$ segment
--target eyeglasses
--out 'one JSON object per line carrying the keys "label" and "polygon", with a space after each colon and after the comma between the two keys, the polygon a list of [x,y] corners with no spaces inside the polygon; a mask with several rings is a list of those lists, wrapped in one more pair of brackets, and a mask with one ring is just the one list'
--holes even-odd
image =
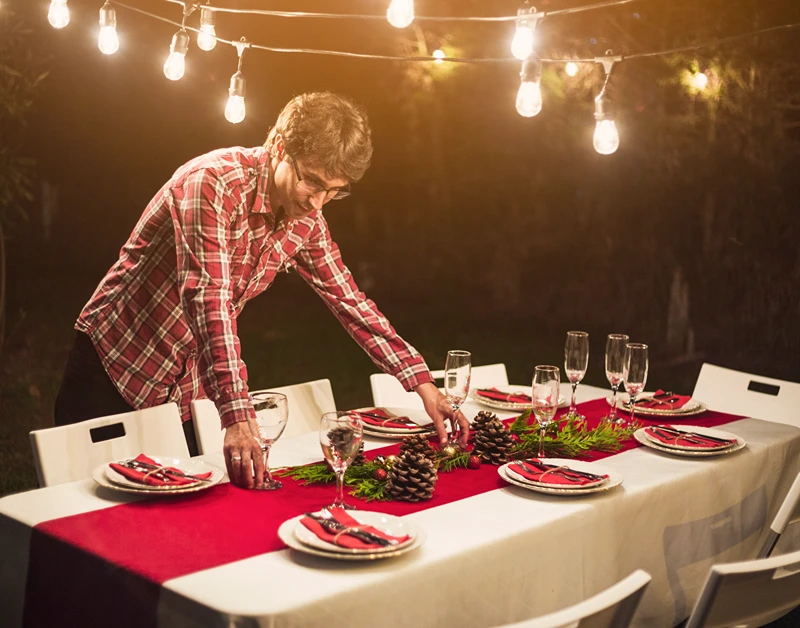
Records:
{"label": "eyeglasses", "polygon": [[294,168],[297,178],[296,187],[305,194],[312,195],[316,195],[325,191],[325,200],[340,200],[345,198],[351,194],[351,190],[349,188],[349,184],[343,188],[336,187],[332,188],[325,188],[309,181],[301,176],[296,160],[292,156],[287,153],[287,157],[289,157]]}

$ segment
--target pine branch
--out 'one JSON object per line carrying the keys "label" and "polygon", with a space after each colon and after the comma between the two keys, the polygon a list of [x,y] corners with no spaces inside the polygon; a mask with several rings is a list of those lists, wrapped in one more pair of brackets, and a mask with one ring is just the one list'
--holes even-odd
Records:
{"label": "pine branch", "polygon": [[470,452],[461,450],[455,455],[453,456],[441,456],[436,460],[437,470],[440,470],[444,472],[450,472],[458,468],[467,468]]}
{"label": "pine branch", "polygon": [[361,480],[356,483],[354,488],[350,493],[355,497],[365,499],[367,502],[376,500],[381,501],[386,501],[391,499],[386,488],[386,482],[370,478]]}

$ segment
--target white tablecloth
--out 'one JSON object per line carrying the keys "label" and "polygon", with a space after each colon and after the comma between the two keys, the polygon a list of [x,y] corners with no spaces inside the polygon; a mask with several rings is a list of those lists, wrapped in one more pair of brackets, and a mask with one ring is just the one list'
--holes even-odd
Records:
{"label": "white tablecloth", "polygon": [[[635,626],[663,627],[683,619],[691,609],[711,564],[754,557],[765,529],[800,467],[800,428],[753,419],[743,419],[723,427],[746,439],[749,447],[736,454],[708,459],[680,459],[639,447],[596,463],[621,472],[625,479],[620,488],[584,499],[550,497],[510,486],[408,516],[429,534],[425,546],[401,558],[369,564],[337,563],[284,550],[250,558],[167,581],[162,588],[159,611],[160,626],[373,626],[379,623],[416,626],[492,626],[544,614],[584,599],[641,567],[653,576],[635,620]],[[108,507],[132,499],[122,495],[116,503],[100,497],[89,480],[0,498],[0,615],[8,626],[21,625],[31,527],[42,521]],[[279,441],[270,457],[273,465],[308,463],[320,458],[316,433]],[[599,397],[604,391],[585,386],[579,388],[581,400]],[[258,521],[243,521],[245,533],[258,534]],[[221,456],[210,455],[207,460],[221,465]],[[465,408],[470,417],[480,408],[470,405]],[[370,441],[369,449],[387,444],[383,441]]]}

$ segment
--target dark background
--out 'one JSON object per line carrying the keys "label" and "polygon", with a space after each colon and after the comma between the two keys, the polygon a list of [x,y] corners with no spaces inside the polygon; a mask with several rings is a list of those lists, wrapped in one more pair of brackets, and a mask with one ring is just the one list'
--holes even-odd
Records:
{"label": "dark background", "polygon": [[[332,232],[359,284],[434,368],[441,368],[448,348],[471,349],[475,364],[506,362],[512,383],[527,383],[536,363],[562,363],[564,337],[569,328],[590,331],[592,351],[586,383],[605,385],[602,355],[606,333],[622,332],[651,346],[650,386],[690,392],[703,361],[783,379],[800,380],[797,336],[800,214],[797,162],[800,139],[800,29],[779,31],[692,53],[625,61],[615,68],[609,89],[616,106],[622,145],[613,156],[600,156],[592,150],[593,100],[604,78],[599,65],[584,65],[572,80],[559,64],[544,65],[544,111],[528,120],[514,111],[519,62],[461,65],[365,60],[247,50],[247,118],[233,126],[222,115],[237,54],[229,44],[204,53],[191,41],[183,80],[169,82],[161,71],[175,27],[117,7],[120,50],[108,58],[96,49],[98,0],[70,0],[71,23],[59,32],[48,26],[46,0],[3,0],[28,20],[32,65],[50,72],[37,94],[26,130],[6,129],[37,162],[33,201],[22,205],[27,217],[8,224],[8,326],[0,361],[0,463],[17,469],[0,493],[31,486],[27,431],[52,424],[52,406],[78,313],[116,256],[150,198],[184,161],[220,146],[261,144],[283,105],[296,93],[333,89],[364,104],[373,125],[375,153],[372,167],[348,200],[325,207]],[[248,305],[239,324],[252,387],[270,387],[328,376],[340,407],[369,402],[368,375],[377,370],[299,277],[290,274]],[[800,20],[800,4],[789,0],[652,0],[543,20],[538,29],[540,55],[562,58],[661,50]],[[418,22],[401,32],[381,20],[310,20],[218,14],[217,35],[273,46],[412,55],[443,48],[449,56],[508,57],[513,25]],[[218,6],[383,14],[386,2],[276,2],[219,0]],[[516,13],[517,2],[416,1],[417,15],[506,15]],[[161,0],[128,0],[136,6],[180,21],[181,7]],[[697,94],[686,79],[699,69],[709,76],[709,88]],[[588,3],[544,0],[537,8],[554,9]]]}

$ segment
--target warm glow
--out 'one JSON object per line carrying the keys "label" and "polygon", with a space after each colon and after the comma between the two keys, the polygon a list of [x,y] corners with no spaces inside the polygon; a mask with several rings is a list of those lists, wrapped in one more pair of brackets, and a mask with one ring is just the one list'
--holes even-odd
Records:
{"label": "warm glow", "polygon": [[185,70],[185,54],[178,52],[171,52],[164,65],[164,73],[167,78],[171,80],[176,81],[183,77]]}
{"label": "warm glow", "polygon": [[614,153],[619,148],[619,134],[614,120],[606,118],[597,120],[593,141],[594,148],[599,154],[606,155]]}
{"label": "warm glow", "polygon": [[568,62],[565,67],[565,73],[570,77],[575,77],[577,74],[579,69],[577,64],[573,62]]}
{"label": "warm glow", "polygon": [[533,30],[527,22],[520,22],[517,26],[514,38],[512,42],[511,49],[513,56],[520,60],[525,60],[533,53],[534,39]]}
{"label": "warm glow", "polygon": [[693,75],[691,79],[691,85],[695,90],[701,91],[705,89],[708,83],[708,79],[707,75],[702,72],[697,72],[699,73]]}
{"label": "warm glow", "polygon": [[215,25],[204,24],[200,26],[200,32],[197,36],[197,46],[204,51],[211,51],[216,45],[217,41],[215,37]]}
{"label": "warm glow", "polygon": [[446,58],[445,52],[440,49],[438,49],[433,52],[433,56],[436,60],[435,63],[439,64],[443,63],[443,59]]}
{"label": "warm glow", "polygon": [[244,120],[246,113],[245,101],[243,96],[231,94],[227,102],[225,109],[225,116],[228,121],[234,124],[238,124]]}
{"label": "warm glow", "polygon": [[410,25],[414,19],[414,7],[413,0],[392,0],[387,12],[387,19],[390,24],[397,28],[404,28]]}
{"label": "warm glow", "polygon": [[98,46],[101,52],[107,55],[114,54],[119,48],[119,39],[115,26],[101,26],[98,41]]}
{"label": "warm glow", "polygon": [[67,26],[70,20],[69,11],[66,0],[52,0],[48,12],[48,20],[53,27],[59,29]]}
{"label": "warm glow", "polygon": [[517,96],[516,105],[517,112],[524,117],[532,117],[537,115],[542,109],[542,99],[541,86],[539,81],[523,81],[520,86]]}

